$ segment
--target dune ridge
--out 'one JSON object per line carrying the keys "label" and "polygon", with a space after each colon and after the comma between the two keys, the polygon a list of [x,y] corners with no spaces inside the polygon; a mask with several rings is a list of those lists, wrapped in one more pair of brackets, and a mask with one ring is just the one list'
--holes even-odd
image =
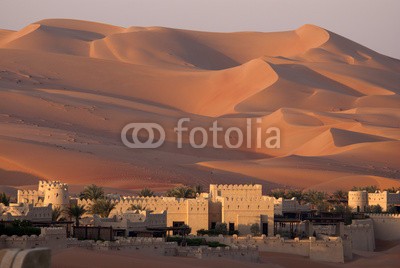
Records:
{"label": "dune ridge", "polygon": [[[32,183],[32,177],[61,179],[72,184],[96,183],[108,187],[128,190],[146,187],[161,188],[179,184],[239,183],[256,182],[271,187],[319,188],[330,191],[339,186],[347,190],[350,186],[374,183],[387,186],[396,186],[400,177],[400,167],[398,161],[400,141],[400,61],[378,53],[326,29],[308,24],[291,31],[266,33],[257,32],[213,33],[161,27],[122,27],[94,22],[63,19],[47,19],[33,23],[18,31],[0,30],[0,168],[4,174],[13,174],[20,185]],[[247,147],[214,149],[209,139],[205,149],[190,149],[188,136],[184,138],[184,148],[176,149],[177,136],[173,129],[180,118],[190,117],[188,126],[209,128],[216,119],[224,129],[234,126],[246,132],[246,118],[260,118],[261,123],[253,123],[263,128],[278,127],[281,131],[281,148],[277,149]],[[153,122],[161,124],[166,130],[166,142],[161,148],[150,150],[133,150],[124,147],[120,140],[120,132],[124,125],[131,122]],[[223,133],[218,133],[217,141],[224,143]],[[2,185],[10,185],[5,177],[0,179]],[[237,142],[239,137],[231,134],[230,141]]]}

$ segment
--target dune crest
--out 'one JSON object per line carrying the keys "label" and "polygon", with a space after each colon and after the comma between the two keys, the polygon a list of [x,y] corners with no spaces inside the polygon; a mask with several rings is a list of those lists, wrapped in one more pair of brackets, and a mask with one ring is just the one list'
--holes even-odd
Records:
{"label": "dune crest", "polygon": [[[294,30],[268,33],[255,32],[216,33],[157,27],[121,27],[94,22],[63,19],[46,19],[34,23],[18,31],[0,30],[0,170],[5,177],[0,179],[2,185],[10,185],[5,175],[17,178],[12,187],[31,183],[35,176],[51,179],[57,178],[73,184],[94,183],[113,188],[134,189],[146,187],[163,188],[180,184],[239,183],[258,182],[270,187],[292,187],[330,190],[342,182],[345,186],[375,183],[386,186],[397,186],[400,178],[400,167],[398,161],[400,141],[400,61],[380,54],[326,29],[307,24]],[[195,127],[210,128],[215,120],[222,128],[237,127],[245,133],[247,129],[247,119],[251,119],[253,128],[251,146],[242,145],[235,149],[213,147],[213,142],[210,137],[202,150],[189,147],[189,129]],[[124,147],[120,139],[121,129],[130,122],[155,122],[166,128],[166,143],[159,148],[150,150],[135,150]],[[255,147],[256,127],[260,127],[262,142],[268,137],[266,130],[270,127],[280,128],[282,147],[275,149]],[[177,136],[174,128],[180,118],[190,118],[182,149],[176,148]],[[217,144],[235,143],[241,139],[232,133],[227,138],[222,130],[216,134]],[[200,136],[196,136],[195,141],[200,142]]]}

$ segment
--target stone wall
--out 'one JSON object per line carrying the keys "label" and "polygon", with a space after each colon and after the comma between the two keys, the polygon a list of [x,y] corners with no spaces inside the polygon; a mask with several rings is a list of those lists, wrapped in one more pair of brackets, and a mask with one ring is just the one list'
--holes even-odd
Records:
{"label": "stone wall", "polygon": [[259,251],[283,253],[293,254],[308,257],[311,259],[320,260],[331,262],[343,263],[345,259],[352,259],[351,246],[346,239],[346,242],[339,237],[325,237],[324,239],[318,240],[313,237],[303,240],[296,238],[292,240],[282,238],[278,236],[272,237],[260,236],[262,237],[255,237],[249,236],[241,237],[235,236],[229,237],[220,236],[216,237],[202,236],[209,241],[216,241],[231,246],[253,246],[257,247]]}
{"label": "stone wall", "polygon": [[176,242],[165,242],[163,238],[143,237],[134,237],[124,238],[120,237],[115,241],[98,241],[88,240],[82,241],[75,239],[68,239],[68,247],[79,247],[94,250],[132,250],[145,253],[149,253],[167,256],[193,257],[201,259],[212,258],[226,258],[238,260],[251,261],[256,262],[259,258],[259,253],[256,246],[235,246],[223,248],[212,248],[203,246],[199,247],[179,247]]}
{"label": "stone wall", "polygon": [[387,240],[399,240],[400,238],[400,214],[366,214],[369,216],[373,223],[374,233],[374,235],[376,239]]}
{"label": "stone wall", "polygon": [[41,196],[37,190],[18,190],[17,193],[17,203],[24,203],[36,205],[38,203],[39,197],[43,197],[42,194]]}
{"label": "stone wall", "polygon": [[310,239],[310,259],[320,261],[325,261],[339,263],[344,263],[345,257],[344,247],[341,238],[337,237],[331,237],[324,241]]}
{"label": "stone wall", "polygon": [[38,236],[34,235],[28,236],[27,235],[21,236],[8,236],[4,235],[0,236],[0,248],[18,248],[22,249],[42,247],[57,248],[65,248],[67,242],[66,233],[66,229],[61,227],[47,227],[45,228],[41,228],[41,234]]}
{"label": "stone wall", "polygon": [[353,220],[351,225],[346,225],[344,228],[344,235],[348,237],[352,243],[352,250],[373,251],[375,250],[375,243],[374,228],[373,223],[371,219],[366,219],[362,220]]}

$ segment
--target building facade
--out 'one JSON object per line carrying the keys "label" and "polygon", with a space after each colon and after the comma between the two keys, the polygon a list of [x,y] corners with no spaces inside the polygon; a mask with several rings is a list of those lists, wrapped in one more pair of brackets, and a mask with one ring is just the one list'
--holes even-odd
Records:
{"label": "building facade", "polygon": [[348,191],[348,205],[353,208],[353,211],[360,212],[365,212],[368,206],[373,206],[379,205],[382,209],[383,212],[386,212],[390,206],[395,205],[400,205],[400,192],[392,193],[385,191],[378,191],[374,193],[369,193],[365,191]]}
{"label": "building facade", "polygon": [[40,180],[38,186],[38,190],[18,190],[17,197],[17,203],[32,204],[35,206],[47,206],[51,203],[53,207],[66,207],[69,203],[69,197],[68,184],[57,181],[48,181]]}
{"label": "building facade", "polygon": [[[205,229],[203,230],[213,229],[217,223],[226,223],[229,231],[239,231],[241,235],[250,234],[250,227],[254,224],[258,224],[261,233],[271,236],[273,235],[274,217],[274,197],[262,196],[262,185],[210,185],[210,192],[201,194],[195,198],[155,197],[124,196],[117,199],[111,199],[116,205],[115,209],[111,212],[110,217],[122,215],[136,206],[157,213],[167,212],[167,226],[172,227],[178,227],[182,225],[188,225],[191,229],[191,233],[196,234],[198,230]],[[91,206],[92,200],[84,200],[77,199],[78,205]]]}

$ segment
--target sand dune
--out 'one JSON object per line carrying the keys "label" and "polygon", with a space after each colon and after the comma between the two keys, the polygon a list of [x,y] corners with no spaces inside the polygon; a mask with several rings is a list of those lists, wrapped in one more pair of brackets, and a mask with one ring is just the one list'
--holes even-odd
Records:
{"label": "sand dune", "polygon": [[[342,183],[347,189],[353,185],[372,184],[397,187],[400,176],[398,157],[400,149],[400,61],[380,54],[334,33],[314,25],[305,25],[293,31],[266,33],[257,32],[213,33],[158,27],[121,27],[92,22],[62,19],[50,19],[33,23],[18,31],[0,30],[0,184],[14,186],[34,184],[35,178],[59,178],[77,186],[93,182],[112,188],[139,189],[145,186],[162,189],[179,184],[191,184],[260,182],[270,187],[287,186],[330,190]],[[214,149],[210,140],[204,149],[192,149],[188,144],[190,138],[184,137],[184,148],[177,150],[174,128],[178,119],[183,117],[191,118],[187,126],[210,128],[214,119],[224,128],[235,126],[246,132],[246,118],[261,118],[262,122],[253,124],[264,129],[273,126],[281,129],[281,149],[247,147]],[[120,140],[120,132],[124,125],[131,122],[155,122],[163,125],[166,130],[166,143],[158,149],[146,150],[134,150],[124,147]],[[224,143],[223,133],[218,133],[218,143]],[[229,141],[237,143],[238,137],[231,134]]]}

